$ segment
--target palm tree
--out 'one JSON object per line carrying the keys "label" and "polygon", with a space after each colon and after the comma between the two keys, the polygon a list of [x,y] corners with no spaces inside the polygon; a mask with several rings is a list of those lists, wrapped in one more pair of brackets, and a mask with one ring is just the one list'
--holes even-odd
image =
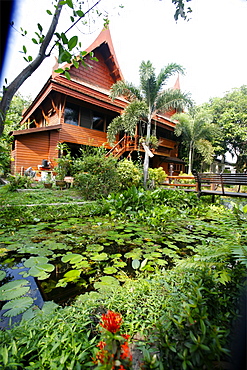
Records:
{"label": "palm tree", "polygon": [[210,141],[212,139],[215,132],[215,127],[212,123],[211,124],[212,120],[211,116],[201,110],[193,111],[192,110],[190,114],[182,113],[173,114],[172,118],[178,121],[174,132],[176,136],[181,136],[182,141],[188,150],[188,173],[190,174],[192,171],[194,156],[196,151],[200,153],[206,163],[210,164],[212,161],[214,153],[214,149]]}
{"label": "palm tree", "polygon": [[[130,103],[126,108],[121,116],[114,119],[108,127],[108,139],[109,143],[113,143],[115,140],[116,134],[123,131],[133,136],[136,125],[140,119],[145,120],[147,128],[147,134],[144,143],[149,150],[151,131],[151,122],[155,115],[155,114],[165,112],[171,109],[175,109],[178,111],[182,111],[186,105],[192,105],[191,99],[189,94],[183,93],[177,89],[163,89],[168,79],[176,73],[184,74],[184,70],[180,65],[173,63],[169,64],[164,68],[160,72],[156,77],[155,71],[150,61],[145,62],[143,61],[140,66],[139,72],[140,76],[140,88],[136,88],[133,84],[122,81],[119,81],[112,86],[111,91],[112,100],[120,96],[124,96]],[[148,174],[149,160],[148,150],[145,150],[144,169],[144,186],[146,186]]]}

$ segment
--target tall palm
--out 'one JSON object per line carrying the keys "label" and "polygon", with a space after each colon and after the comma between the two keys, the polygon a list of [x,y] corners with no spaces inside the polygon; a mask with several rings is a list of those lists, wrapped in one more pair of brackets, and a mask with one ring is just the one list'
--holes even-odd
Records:
{"label": "tall palm", "polygon": [[181,136],[182,140],[184,144],[188,149],[188,173],[192,172],[195,150],[201,154],[205,162],[209,164],[212,162],[214,151],[213,147],[210,141],[213,137],[215,132],[215,126],[211,123],[212,119],[210,115],[202,111],[194,111],[189,114],[181,113],[174,114],[172,118],[178,121],[174,132],[176,136]]}
{"label": "tall palm", "polygon": [[[114,99],[120,96],[124,96],[130,103],[126,108],[121,116],[114,119],[108,127],[108,141],[113,144],[116,134],[123,130],[130,135],[133,135],[135,130],[136,125],[140,119],[145,120],[147,128],[146,131],[147,133],[145,141],[146,148],[149,148],[151,132],[151,122],[156,113],[160,113],[168,111],[170,109],[175,109],[178,111],[182,111],[186,105],[192,105],[189,94],[183,93],[177,89],[163,89],[168,79],[176,73],[184,74],[184,70],[180,65],[173,63],[169,64],[164,68],[160,72],[156,77],[155,71],[150,61],[145,62],[143,61],[140,66],[139,72],[140,78],[140,87],[138,88],[131,84],[123,81],[119,81],[112,86],[111,91],[111,97]],[[149,159],[148,150],[145,151],[144,168],[144,185],[146,185],[148,175]]]}

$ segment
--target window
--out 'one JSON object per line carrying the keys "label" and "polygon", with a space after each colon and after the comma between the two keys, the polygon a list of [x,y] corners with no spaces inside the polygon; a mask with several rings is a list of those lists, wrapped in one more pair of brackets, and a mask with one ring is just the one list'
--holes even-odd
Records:
{"label": "window", "polygon": [[81,127],[87,128],[104,132],[106,132],[106,129],[112,120],[116,115],[112,116],[109,116],[104,113],[92,110],[88,108],[84,107],[68,102],[67,101],[64,113],[64,122],[68,124],[77,125]]}
{"label": "window", "polygon": [[65,123],[74,125],[78,125],[79,119],[79,106],[76,105],[68,102],[66,104],[64,115],[64,121]]}
{"label": "window", "polygon": [[100,131],[104,131],[105,122],[105,118],[103,114],[97,112],[93,112],[92,119],[92,129]]}

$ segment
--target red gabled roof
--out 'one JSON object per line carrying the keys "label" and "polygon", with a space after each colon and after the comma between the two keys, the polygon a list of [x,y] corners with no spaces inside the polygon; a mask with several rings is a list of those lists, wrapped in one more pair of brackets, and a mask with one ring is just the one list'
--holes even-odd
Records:
{"label": "red gabled roof", "polygon": [[110,55],[106,61],[108,65],[108,67],[111,66],[113,71],[115,71],[115,75],[117,75],[120,77],[117,79],[124,79],[120,68],[118,63],[113,45],[109,27],[108,28],[104,28],[93,43],[85,50],[89,53],[94,51],[94,50],[102,45],[107,45],[109,49],[110,53]]}
{"label": "red gabled roof", "polygon": [[[109,69],[111,75],[115,81],[119,80],[123,80],[124,78],[117,60],[115,52],[113,45],[109,27],[107,28],[103,28],[103,29],[93,43],[87,48],[85,50],[88,54],[92,52],[95,52],[96,49],[99,49],[104,58],[105,62],[105,63]],[[53,72],[59,67],[57,61],[53,68],[52,77],[55,78],[55,77],[60,74]],[[73,69],[73,64],[68,64],[63,66],[63,69],[67,67],[72,67]]]}

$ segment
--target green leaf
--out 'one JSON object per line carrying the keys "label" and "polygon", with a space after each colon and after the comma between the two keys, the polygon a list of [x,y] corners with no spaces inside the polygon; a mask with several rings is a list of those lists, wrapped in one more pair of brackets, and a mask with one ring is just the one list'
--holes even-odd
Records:
{"label": "green leaf", "polygon": [[33,299],[30,297],[22,297],[10,301],[5,304],[2,308],[3,310],[7,309],[10,311],[5,312],[3,316],[8,317],[13,317],[22,313],[28,309],[33,303]]}
{"label": "green leaf", "polygon": [[14,299],[21,296],[25,294],[29,291],[30,287],[25,285],[29,285],[30,284],[29,281],[28,281],[24,279],[19,279],[7,283],[0,287],[0,300],[4,301]]}
{"label": "green leaf", "polygon": [[50,15],[52,15],[52,12],[50,10],[46,10],[46,12]]}
{"label": "green leaf", "polygon": [[68,44],[68,40],[65,34],[63,33],[61,33],[61,37],[62,41],[64,44]]}
{"label": "green leaf", "polygon": [[68,263],[74,264],[80,262],[83,258],[84,257],[79,254],[68,254],[64,256],[63,256],[61,260],[65,263],[70,262]]}
{"label": "green leaf", "polygon": [[78,36],[73,36],[68,42],[68,47],[70,51],[77,45],[78,40]]}
{"label": "green leaf", "polygon": [[76,68],[78,69],[79,67],[79,62],[75,60],[74,59],[73,64],[75,67]]}
{"label": "green leaf", "polygon": [[75,280],[73,279],[78,279],[81,273],[81,271],[79,270],[71,270],[67,272],[64,275],[64,276],[66,279],[70,279]]}
{"label": "green leaf", "polygon": [[32,38],[33,43],[38,44],[37,40],[34,38]]}
{"label": "green leaf", "polygon": [[27,260],[24,262],[24,266],[28,268],[30,268],[39,264],[47,263],[50,260],[46,257],[32,257],[34,256],[31,257]]}
{"label": "green leaf", "polygon": [[23,45],[23,51],[26,55],[27,51],[27,47],[26,49],[25,45]]}
{"label": "green leaf", "polygon": [[40,32],[44,31],[43,30],[43,26],[42,28],[41,24],[38,23],[37,25]]}
{"label": "green leaf", "polygon": [[204,336],[206,333],[206,327],[204,322],[201,318],[200,320],[200,325],[202,333]]}
{"label": "green leaf", "polygon": [[55,72],[58,73],[63,73],[64,71],[64,69],[60,68],[58,69],[56,69]]}
{"label": "green leaf", "polygon": [[99,253],[101,254],[97,254],[91,257],[92,260],[97,261],[101,261],[106,260],[108,259],[108,255],[105,253]]}
{"label": "green leaf", "polygon": [[113,267],[105,267],[104,269],[104,273],[107,274],[113,274],[117,272],[117,269]]}
{"label": "green leaf", "polygon": [[79,11],[76,11],[76,13],[79,17],[83,17],[84,15],[84,14],[81,10],[77,10]]}
{"label": "green leaf", "polygon": [[73,9],[73,1],[71,0],[66,0],[67,5],[71,8]]}
{"label": "green leaf", "polygon": [[132,268],[134,269],[138,269],[140,266],[140,261],[138,259],[134,259],[132,262]]}
{"label": "green leaf", "polygon": [[71,78],[69,72],[65,71],[65,76],[69,81]]}
{"label": "green leaf", "polygon": [[4,271],[0,271],[0,281],[1,281],[5,278],[6,274],[6,272]]}

